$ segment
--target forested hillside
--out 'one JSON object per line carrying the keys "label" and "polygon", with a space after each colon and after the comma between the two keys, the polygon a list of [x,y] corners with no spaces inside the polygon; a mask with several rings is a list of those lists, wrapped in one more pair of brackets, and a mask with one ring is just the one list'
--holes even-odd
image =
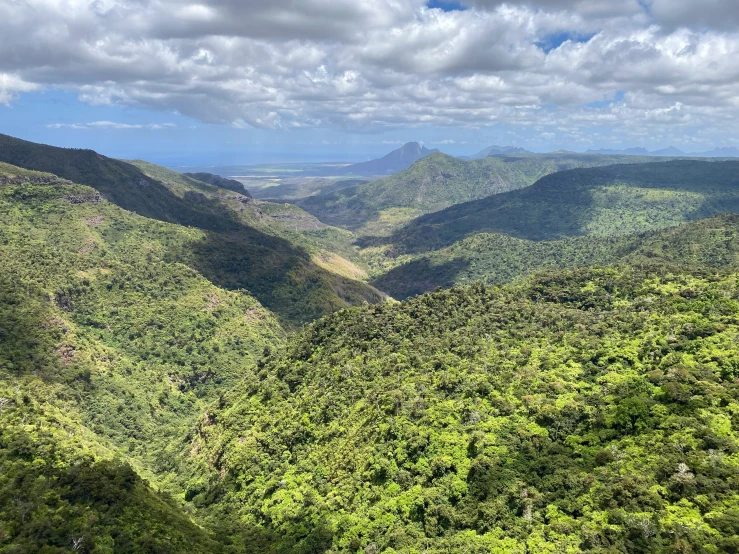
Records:
{"label": "forested hillside", "polygon": [[737,274],[619,267],[545,274],[512,288],[458,287],[396,304],[352,309],[310,325],[284,349],[259,364],[260,371],[204,414],[192,444],[193,455],[208,478],[196,473],[190,485],[191,501],[216,524],[235,520],[231,531],[247,551],[274,552],[534,553],[557,552],[735,552],[739,547],[739,484],[737,480],[739,415],[739,310]]}
{"label": "forested hillside", "polygon": [[458,205],[418,218],[383,242],[391,242],[399,252],[422,252],[450,245],[459,240],[480,232],[498,233],[529,240],[553,240],[586,235],[620,235],[665,227],[726,212],[739,213],[739,162],[681,160],[640,164],[624,164],[598,168],[583,168],[559,172],[540,179],[533,186]]}
{"label": "forested hillside", "polygon": [[224,390],[241,379],[248,364],[286,336],[275,317],[244,291],[234,292],[215,286],[186,264],[182,252],[205,239],[205,231],[160,222],[132,214],[102,199],[96,190],[45,174],[0,164],[0,377],[0,490],[0,550],[11,552],[71,552],[74,544],[83,552],[208,552],[215,544],[178,507],[145,484],[129,466],[166,489],[176,492],[183,441],[202,411]]}
{"label": "forested hillside", "polygon": [[482,198],[493,194],[527,187],[546,175],[559,171],[574,168],[639,162],[639,158],[629,157],[586,155],[551,155],[495,156],[477,160],[464,160],[439,153],[434,153],[418,161],[405,171],[377,181],[327,194],[317,195],[295,202],[325,223],[369,234],[385,234],[416,217],[457,204]]}
{"label": "forested hillside", "polygon": [[250,198],[188,177],[149,163],[137,161],[129,163],[104,157],[90,150],[65,149],[36,144],[0,135],[0,160],[33,170],[46,171],[94,188],[108,201],[133,212],[157,220],[191,227],[198,238],[169,253],[173,259],[188,264],[218,286],[233,290],[246,289],[280,317],[284,324],[299,325],[348,305],[381,301],[385,298],[380,292],[350,276],[363,272],[338,255],[352,255],[351,235],[345,231],[329,228],[298,208],[268,203],[255,204]]}
{"label": "forested hillside", "polygon": [[379,259],[390,267],[373,280],[374,285],[397,299],[452,286],[480,281],[490,284],[508,283],[544,269],[561,269],[612,264],[619,261],[633,264],[658,261],[690,267],[739,267],[739,215],[727,214],[660,230],[626,235],[606,236],[591,235],[555,241],[533,241],[500,234],[478,233],[442,249],[414,256],[401,256],[395,259]]}

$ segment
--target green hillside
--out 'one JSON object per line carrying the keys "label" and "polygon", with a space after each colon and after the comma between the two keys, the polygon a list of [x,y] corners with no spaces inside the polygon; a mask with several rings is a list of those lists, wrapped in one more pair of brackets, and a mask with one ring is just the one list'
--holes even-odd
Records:
{"label": "green hillside", "polygon": [[193,457],[209,475],[195,474],[190,485],[191,502],[214,522],[232,522],[232,534],[246,551],[271,552],[483,553],[616,552],[735,552],[739,547],[739,389],[736,384],[739,355],[738,275],[621,267],[545,274],[512,288],[458,287],[396,304],[352,309],[320,320],[258,366],[262,369],[204,414],[192,444]]}
{"label": "green hillside", "polygon": [[621,235],[666,227],[727,212],[739,213],[739,161],[714,162],[682,160],[569,170],[546,176],[530,187],[458,205],[418,218],[389,238],[376,240],[376,244],[389,243],[397,253],[422,252],[442,248],[477,233],[498,233],[529,240],[555,240],[584,235]]}
{"label": "green hillside", "polygon": [[418,216],[443,209],[453,205],[478,199],[494,194],[529,186],[542,177],[557,171],[580,167],[601,166],[622,163],[637,163],[641,159],[630,157],[583,155],[534,155],[486,158],[479,160],[464,160],[435,152],[413,164],[410,168],[395,175],[352,188],[311,197],[295,202],[325,223],[369,234],[384,234]]}
{"label": "green hillside", "polygon": [[368,180],[354,179],[321,178],[319,177],[296,177],[298,178],[287,179],[283,182],[277,185],[266,186],[261,188],[257,188],[252,191],[255,198],[273,200],[279,200],[283,201],[300,199],[320,194],[327,194],[340,190],[355,187],[367,183]]}
{"label": "green hillside", "polygon": [[108,201],[125,209],[156,220],[192,227],[194,240],[178,244],[168,252],[169,259],[188,264],[218,286],[233,290],[245,289],[289,325],[299,325],[346,306],[384,300],[380,292],[350,276],[363,274],[360,268],[343,269],[349,262],[343,259],[330,263],[321,262],[326,259],[335,260],[335,249],[352,256],[351,234],[324,225],[296,207],[264,203],[261,208],[246,196],[199,181],[156,165],[138,161],[129,163],[107,158],[89,150],[65,149],[36,144],[0,135],[0,160],[29,169],[49,172],[74,182],[93,187]]}
{"label": "green hillside", "polygon": [[[238,381],[265,349],[280,343],[286,337],[275,317],[250,295],[217,287],[177,258],[207,237],[207,232],[137,216],[102,199],[96,190],[46,174],[0,165],[0,363],[0,552],[72,552],[74,539],[80,552],[213,552],[221,550],[180,508],[181,503],[157,492],[160,488],[180,495],[181,465],[186,438],[201,413],[223,391]],[[151,479],[156,488],[145,483],[138,475]]]}
{"label": "green hillside", "polygon": [[452,286],[480,281],[490,284],[506,283],[545,269],[560,269],[611,264],[620,261],[634,264],[658,261],[695,267],[739,267],[739,215],[726,214],[666,229],[622,236],[587,236],[555,241],[532,241],[499,234],[479,233],[439,250],[414,256],[405,256],[383,260],[389,267],[373,280],[374,285],[397,299]]}

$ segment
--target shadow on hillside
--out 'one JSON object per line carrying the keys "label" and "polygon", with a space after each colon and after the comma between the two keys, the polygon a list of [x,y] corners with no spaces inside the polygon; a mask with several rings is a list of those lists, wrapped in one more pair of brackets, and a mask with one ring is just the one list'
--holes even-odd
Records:
{"label": "shadow on hillside", "polygon": [[[497,233],[533,241],[556,240],[591,234],[590,224],[598,218],[598,209],[608,208],[608,197],[601,198],[596,205],[592,189],[625,185],[642,189],[669,190],[678,193],[702,194],[706,198],[699,209],[682,213],[684,220],[697,219],[729,211],[739,211],[739,197],[736,190],[736,177],[739,172],[739,162],[670,161],[653,163],[575,169],[548,175],[527,188],[491,196],[479,200],[456,205],[441,211],[417,218],[389,237],[370,237],[358,240],[358,245],[365,247],[392,244],[398,254],[417,254],[440,249],[478,233]],[[650,227],[628,218],[630,212],[628,204],[623,208],[624,220],[623,233],[646,231]],[[646,198],[634,209],[643,211],[654,199]],[[614,202],[628,202],[628,197],[620,197],[615,191]]]}
{"label": "shadow on hillside", "polygon": [[110,202],[139,215],[165,222],[198,228],[206,232],[207,239],[203,242],[196,242],[186,251],[170,253],[172,261],[181,261],[196,269],[217,286],[233,290],[245,289],[285,322],[299,325],[346,306],[345,302],[354,303],[379,301],[376,293],[363,284],[341,277],[314,265],[308,252],[284,239],[268,235],[239,221],[237,214],[220,201],[197,194],[187,195],[182,198],[132,164],[102,156],[91,150],[66,149],[31,143],[0,134],[0,160],[24,168],[53,173],[68,180],[95,188]]}
{"label": "shadow on hillside", "polygon": [[437,287],[448,288],[454,285],[458,280],[458,276],[469,268],[470,262],[464,259],[456,259],[440,264],[433,264],[427,259],[421,259],[404,264],[389,271],[371,282],[373,286],[387,293],[395,299],[402,300],[412,296],[434,291]]}

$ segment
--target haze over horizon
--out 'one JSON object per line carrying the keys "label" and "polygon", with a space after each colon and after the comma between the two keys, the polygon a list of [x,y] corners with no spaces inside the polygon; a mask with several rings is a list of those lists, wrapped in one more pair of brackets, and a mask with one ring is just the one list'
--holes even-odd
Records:
{"label": "haze over horizon", "polygon": [[642,147],[652,151],[674,146],[688,153],[739,145],[733,122],[739,114],[739,69],[733,61],[739,49],[739,6],[728,0],[712,0],[698,4],[684,0],[595,0],[462,1],[390,0],[362,3],[351,0],[272,1],[268,6],[253,1],[109,0],[92,3],[80,0],[0,1],[0,30],[5,38],[0,48],[0,132],[52,145],[93,148],[109,156],[146,159],[169,165],[211,165],[306,161],[365,161],[413,140],[454,155],[469,155],[491,144],[520,146],[534,152]]}

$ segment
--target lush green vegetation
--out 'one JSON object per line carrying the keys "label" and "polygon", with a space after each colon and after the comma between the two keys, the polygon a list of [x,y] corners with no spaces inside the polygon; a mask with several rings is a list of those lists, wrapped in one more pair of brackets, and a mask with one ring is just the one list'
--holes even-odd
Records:
{"label": "lush green vegetation", "polygon": [[530,187],[488,197],[478,201],[461,204],[419,218],[389,238],[378,241],[391,243],[400,254],[439,249],[479,232],[498,233],[529,240],[554,240],[583,235],[621,235],[666,227],[726,212],[739,213],[739,189],[736,185],[739,172],[739,161],[714,162],[682,160],[641,164],[626,164],[597,168],[585,168],[559,172],[543,178]]}
{"label": "lush green vegetation", "polygon": [[490,284],[506,283],[545,269],[560,269],[611,264],[619,261],[637,264],[646,261],[660,261],[692,267],[739,267],[739,215],[727,214],[667,229],[621,236],[587,236],[555,241],[532,241],[499,234],[481,233],[473,235],[445,248],[415,256],[407,255],[394,258],[378,256],[377,265],[386,265],[388,269],[380,270],[373,284],[397,299],[452,286],[480,281]]}
{"label": "lush green vegetation", "polygon": [[[363,277],[352,233],[328,226],[295,206],[261,201],[145,162],[117,162],[89,152],[53,149],[0,137],[0,158],[17,158],[31,169],[0,165],[0,552],[179,553],[350,553],[739,552],[739,273],[739,216],[727,215],[676,225],[721,212],[737,211],[736,162],[673,162],[569,171],[546,177],[535,185],[428,215],[389,237],[363,239],[374,267],[392,269],[376,282],[401,297],[461,282],[519,282],[505,286],[457,286],[397,303],[357,280]],[[401,201],[382,211],[373,225],[389,230],[416,210]],[[89,182],[81,184],[33,169],[49,166]],[[524,176],[532,167],[517,159],[507,162]],[[565,270],[560,268],[616,263],[605,268]]]}
{"label": "lush green vegetation", "polygon": [[340,190],[350,188],[367,183],[369,181],[357,179],[344,179],[313,177],[297,177],[299,178],[285,179],[280,184],[262,187],[254,190],[253,194],[255,198],[286,201],[287,200],[295,200],[321,194],[327,194]]}
{"label": "lush green vegetation", "polygon": [[245,188],[243,184],[235,180],[222,177],[211,173],[201,172],[197,173],[184,173],[185,176],[225,189],[231,190],[250,197],[251,195]]}
{"label": "lush green vegetation", "polygon": [[529,552],[736,552],[739,548],[739,389],[736,384],[739,355],[739,311],[737,276],[622,267],[546,274],[513,288],[459,287],[416,298],[402,304],[350,309],[310,325],[284,349],[260,363],[261,370],[204,415],[192,446],[201,465],[190,485],[192,502],[215,522],[238,521],[232,531],[248,552]]}
{"label": "lush green vegetation", "polygon": [[457,204],[482,198],[489,195],[526,187],[549,174],[566,169],[638,162],[639,158],[629,157],[586,155],[528,155],[486,158],[478,160],[464,160],[439,153],[434,153],[423,158],[404,171],[392,176],[352,188],[299,200],[297,204],[326,223],[372,235],[385,234],[419,216]]}
{"label": "lush green vegetation", "polygon": [[[351,256],[356,249],[350,245],[351,235],[345,231],[327,227],[294,206],[255,203],[247,197],[188,177],[156,165],[138,161],[129,163],[104,157],[92,151],[65,149],[36,144],[0,135],[0,159],[33,170],[47,171],[94,188],[113,204],[153,219],[190,227],[189,240],[175,241],[167,251],[167,259],[184,263],[194,268],[214,284],[232,290],[246,289],[288,325],[299,325],[349,305],[381,301],[384,295],[368,285],[332,271],[332,266],[319,263],[320,258],[337,250]],[[129,232],[124,223],[118,232],[124,235]]]}

